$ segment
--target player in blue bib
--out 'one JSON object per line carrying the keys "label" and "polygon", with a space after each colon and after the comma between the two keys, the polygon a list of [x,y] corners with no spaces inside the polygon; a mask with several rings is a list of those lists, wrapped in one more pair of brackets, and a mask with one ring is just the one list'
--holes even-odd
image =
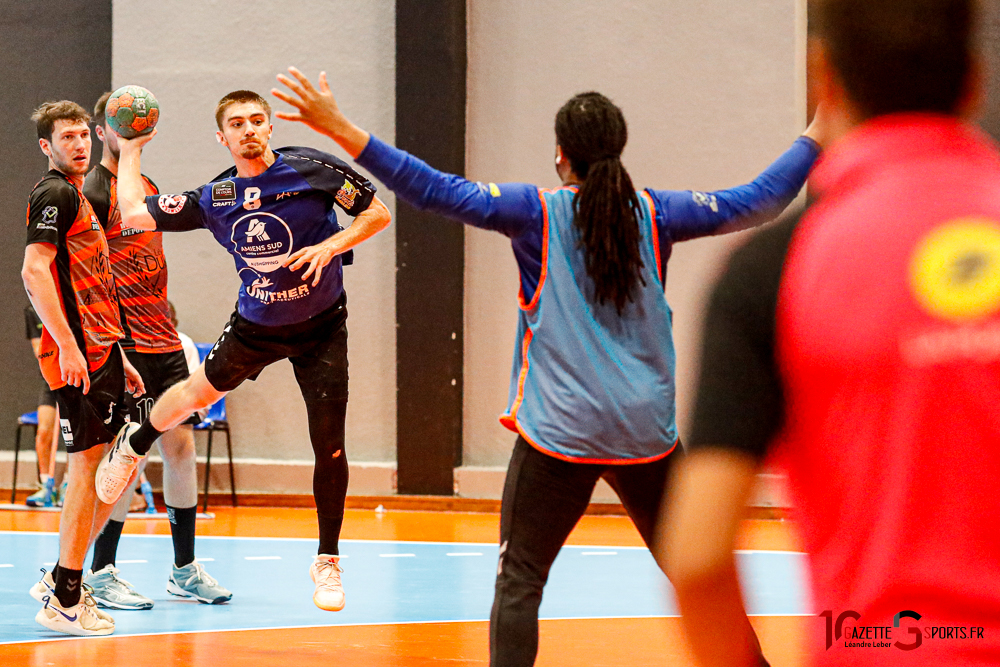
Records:
{"label": "player in blue bib", "polygon": [[[198,189],[174,195],[144,196],[140,174],[140,150],[156,133],[118,142],[121,148],[117,189],[124,228],[179,231],[207,228],[233,257],[241,282],[237,310],[204,363],[188,379],[169,388],[141,424],[123,427],[96,477],[98,492],[104,502],[114,502],[121,494],[138,463],[161,433],[175,427],[193,412],[210,405],[247,380],[254,380],[265,367],[284,358],[290,359],[307,409],[310,437],[316,460],[313,483],[319,523],[319,552],[310,571],[316,586],[313,600],[319,608],[337,612],[345,605],[339,565],[339,543],[348,479],[348,467],[344,446],[348,385],[346,306],[342,266],[352,262],[352,249],[389,225],[390,215],[369,181],[333,155],[301,146],[271,150],[271,108],[267,101],[252,91],[234,91],[217,104],[218,141],[230,150],[235,166]],[[339,225],[336,209],[356,218],[346,230]]]}
{"label": "player in blue bib", "polygon": [[[409,204],[509,236],[521,273],[520,313],[508,408],[500,421],[518,435],[506,479],[501,511],[500,560],[490,627],[491,666],[533,665],[538,643],[538,609],[551,564],[587,506],[597,481],[604,477],[616,492],[646,543],[650,546],[668,472],[680,453],[675,420],[674,353],[670,310],[664,295],[666,264],[673,243],[762,224],[778,215],[800,191],[819,152],[816,124],[750,185],[711,193],[646,189],[636,192],[620,158],[627,139],[626,123],[620,109],[598,92],[581,94],[568,101],[556,115],[556,169],[564,187],[552,191],[521,183],[481,184],[437,171],[418,159],[388,145],[349,122],[339,110],[322,73],[318,89],[299,71],[290,67],[291,77],[277,77],[292,93],[272,89],[272,93],[298,110],[277,117],[302,122],[337,141],[360,164]],[[760,653],[753,630],[746,624],[746,635]]]}

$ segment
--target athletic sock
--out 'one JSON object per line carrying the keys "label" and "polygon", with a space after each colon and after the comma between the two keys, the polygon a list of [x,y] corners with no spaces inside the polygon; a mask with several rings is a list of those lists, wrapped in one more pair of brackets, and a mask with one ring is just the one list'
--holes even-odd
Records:
{"label": "athletic sock", "polygon": [[95,541],[91,569],[93,572],[97,572],[109,565],[115,565],[117,549],[124,525],[124,523],[112,519],[107,522],[104,528]]}
{"label": "athletic sock", "polygon": [[195,560],[195,534],[197,505],[189,508],[176,508],[167,506],[167,512],[170,523],[171,534],[174,548],[175,558],[174,565],[179,568],[187,565]]}
{"label": "athletic sock", "polygon": [[55,585],[54,591],[60,605],[65,609],[72,607],[80,602],[81,596],[82,570],[73,570],[57,565],[54,569],[53,574]]}
{"label": "athletic sock", "polygon": [[148,418],[143,421],[138,430],[133,433],[129,439],[129,443],[132,449],[141,456],[145,456],[149,451],[157,439],[164,434],[152,426]]}
{"label": "athletic sock", "polygon": [[343,515],[336,517],[330,517],[318,514],[319,534],[319,547],[318,554],[339,555],[339,539],[343,521]]}

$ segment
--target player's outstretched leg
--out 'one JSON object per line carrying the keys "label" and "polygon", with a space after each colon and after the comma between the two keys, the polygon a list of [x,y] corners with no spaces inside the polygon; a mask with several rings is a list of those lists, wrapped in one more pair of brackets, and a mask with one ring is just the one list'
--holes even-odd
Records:
{"label": "player's outstretched leg", "polygon": [[98,498],[104,503],[111,505],[115,504],[128,486],[141,461],[145,455],[136,452],[129,443],[130,437],[138,431],[141,426],[131,422],[124,425],[114,439],[110,452],[102,461],[96,472],[95,481]]}

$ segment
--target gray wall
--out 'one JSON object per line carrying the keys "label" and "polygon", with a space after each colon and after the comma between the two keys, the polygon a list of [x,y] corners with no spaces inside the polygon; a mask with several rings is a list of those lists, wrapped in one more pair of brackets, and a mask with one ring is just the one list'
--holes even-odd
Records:
{"label": "gray wall", "polygon": [[[472,180],[525,181],[545,186],[559,185],[553,168],[555,111],[573,94],[596,88],[622,106],[631,131],[624,161],[638,187],[716,189],[749,181],[794,140],[804,124],[804,6],[800,0],[701,0],[697,2],[653,2],[633,0],[577,0],[573,3],[530,0],[471,0],[469,16],[468,141],[467,174]],[[505,408],[517,310],[518,273],[508,241],[499,235],[468,229],[466,239],[466,277],[465,465],[505,465],[515,437],[495,420]],[[700,321],[706,293],[729,249],[742,239],[738,235],[677,245],[668,268],[668,298],[675,312],[680,422],[683,437],[689,417]]]}
{"label": "gray wall", "polygon": [[[247,6],[218,0],[148,2],[136,0],[114,1],[113,85],[136,84],[149,88],[158,97],[162,111],[158,136],[145,150],[143,169],[166,193],[197,187],[232,165],[228,152],[215,141],[214,107],[219,98],[234,89],[252,89],[264,94],[276,85],[275,75],[293,64],[314,78],[325,69],[345,111],[371,131],[392,141],[394,134],[394,2],[386,0],[359,3],[346,0],[262,0]],[[344,270],[350,313],[351,402],[348,417],[348,455],[355,461],[395,460],[395,381],[394,232],[391,228],[356,250],[356,264]],[[257,381],[246,383],[232,393],[229,402],[236,456],[278,459],[311,459],[305,409],[287,360],[265,370]],[[231,258],[205,230],[164,237],[170,273],[169,293],[179,312],[180,328],[198,341],[215,341],[232,312],[239,285]],[[347,158],[331,141],[300,125],[275,119],[272,145],[309,145]],[[383,191],[379,194],[392,205],[392,197]],[[286,106],[274,99],[277,109]]]}
{"label": "gray wall", "polygon": [[[47,160],[40,151],[34,127],[29,118],[34,108],[44,101],[70,99],[89,107],[110,82],[111,32],[111,0],[38,0],[30,3],[17,0],[1,0],[0,5],[0,91],[0,116],[6,120],[0,163],[0,218],[5,240],[0,246],[0,313],[0,360],[0,425],[0,449],[13,448],[12,427],[18,415],[35,409],[42,382],[37,365],[25,336],[22,309],[29,303],[19,275],[24,255],[26,202],[32,187],[47,172]],[[33,442],[29,436],[22,445],[33,451]],[[0,486],[8,484],[7,479],[0,479]]]}

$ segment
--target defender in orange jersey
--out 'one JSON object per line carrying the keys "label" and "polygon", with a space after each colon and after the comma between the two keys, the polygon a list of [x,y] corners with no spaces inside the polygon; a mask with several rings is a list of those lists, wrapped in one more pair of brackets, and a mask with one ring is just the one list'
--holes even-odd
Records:
{"label": "defender in orange jersey", "polygon": [[50,170],[31,192],[27,213],[27,240],[22,276],[29,297],[43,324],[39,356],[42,375],[58,398],[63,436],[69,453],[69,484],[60,522],[60,551],[58,565],[31,589],[31,595],[44,604],[35,621],[52,630],[78,636],[111,634],[115,629],[113,617],[97,609],[96,602],[82,587],[82,567],[90,543],[103,526],[114,507],[98,501],[92,480],[107,445],[126,420],[126,390],[140,396],[144,388],[140,375],[125,358],[118,342],[123,336],[118,310],[118,297],[109,262],[107,241],[100,223],[81,190],[90,159],[91,139],[87,112],[72,101],[44,103],[33,114],[41,150],[49,159]]}
{"label": "defender in orange jersey", "polygon": [[[165,390],[190,376],[180,338],[172,323],[167,297],[167,266],[160,232],[123,228],[118,201],[118,162],[120,153],[117,136],[107,125],[105,109],[110,93],[104,93],[94,107],[95,132],[103,145],[101,163],[87,175],[83,192],[93,207],[107,238],[111,270],[118,288],[124,337],[122,345],[128,359],[143,377],[147,391],[143,397],[127,401],[130,421],[141,423],[157,399]],[[233,595],[216,582],[195,559],[195,534],[197,497],[196,456],[192,425],[200,421],[193,415],[182,424],[166,432],[159,441],[164,464],[164,491],[174,548],[174,564],[166,586],[172,594],[214,604],[227,603]],[[133,610],[153,608],[153,600],[137,592],[128,581],[118,576],[116,553],[132,495],[130,488],[116,504],[116,510],[95,543],[91,568],[85,579],[98,603],[105,607]],[[149,178],[142,176],[145,195],[159,195],[157,187]]]}

